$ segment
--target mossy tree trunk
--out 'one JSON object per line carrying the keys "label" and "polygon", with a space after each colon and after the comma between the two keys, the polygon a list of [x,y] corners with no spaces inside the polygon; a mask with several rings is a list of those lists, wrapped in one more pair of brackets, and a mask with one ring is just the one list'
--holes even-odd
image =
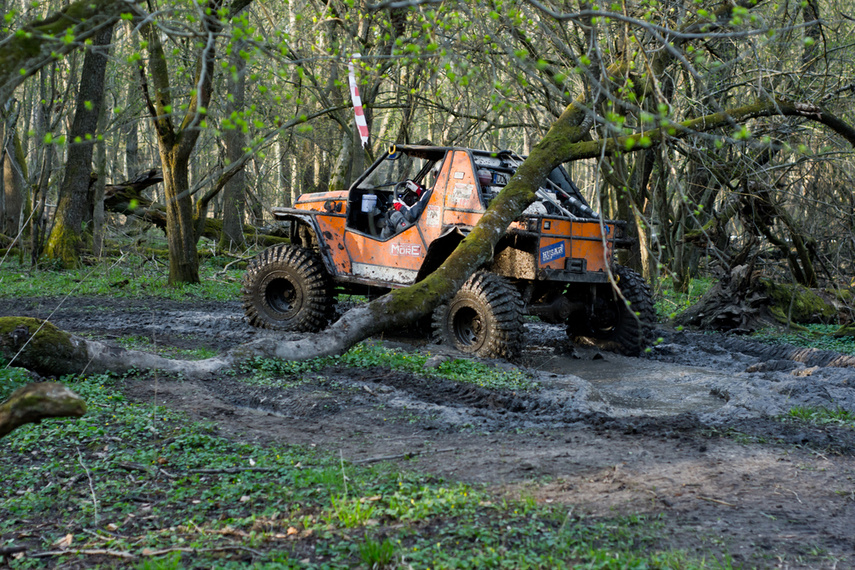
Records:
{"label": "mossy tree trunk", "polygon": [[69,145],[53,229],[50,234],[45,252],[47,257],[59,261],[66,268],[78,267],[83,238],[82,224],[85,218],[91,218],[93,205],[90,195],[92,160],[94,145],[98,138],[97,127],[104,96],[105,77],[113,24],[104,26],[96,35],[93,43],[85,56],[81,73],[75,113],[68,137]]}
{"label": "mossy tree trunk", "polygon": [[189,193],[189,163],[190,153],[183,153],[179,145],[160,144],[161,162],[164,169],[164,190],[166,201],[166,226],[169,257],[169,285],[174,286],[185,283],[199,283],[198,262],[198,254],[196,246],[196,234],[193,222],[193,210],[192,199]]}
{"label": "mossy tree trunk", "polygon": [[0,233],[12,239],[16,237],[21,225],[26,203],[25,189],[27,176],[26,160],[17,127],[17,121],[20,115],[20,106],[14,103],[7,109],[0,110],[0,145],[0,162],[2,166],[0,170]]}

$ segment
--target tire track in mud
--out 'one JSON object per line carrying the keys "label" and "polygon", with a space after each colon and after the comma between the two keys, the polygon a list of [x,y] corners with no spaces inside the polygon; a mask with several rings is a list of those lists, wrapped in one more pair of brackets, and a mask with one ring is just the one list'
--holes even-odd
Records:
{"label": "tire track in mud", "polygon": [[[843,354],[827,350],[801,347],[789,344],[766,344],[746,337],[723,334],[708,334],[693,332],[671,333],[661,330],[657,331],[671,343],[696,351],[700,351],[709,355],[741,355],[750,357],[752,366],[757,366],[770,361],[777,363],[771,366],[784,367],[782,361],[797,363],[810,367],[855,368],[855,356]],[[667,351],[656,358],[654,349],[654,358],[664,361],[682,361],[677,351]],[[746,366],[738,366],[735,359],[733,370],[743,370]],[[690,362],[693,356],[689,356],[684,359]]]}
{"label": "tire track in mud", "polygon": [[[855,367],[855,356],[848,355],[826,350],[793,346],[788,344],[774,345],[765,344],[734,336],[721,336],[715,344],[724,350],[737,351],[761,360],[783,360],[801,363],[808,367],[829,367],[846,368]],[[692,335],[700,338],[695,342],[700,345],[703,341],[703,335]]]}
{"label": "tire track in mud", "polygon": [[78,334],[91,334],[108,339],[123,336],[146,336],[153,340],[167,342],[177,339],[193,337],[208,345],[226,342],[240,344],[265,333],[246,324],[238,302],[217,302],[171,301],[157,298],[139,299],[80,297],[66,299],[49,297],[34,299],[0,299],[0,314],[47,319],[59,328]]}
{"label": "tire track in mud", "polygon": [[453,429],[471,425],[494,429],[554,427],[576,423],[595,416],[585,404],[584,400],[565,390],[544,390],[536,392],[518,392],[491,389],[449,380],[424,378],[379,367],[361,371],[331,366],[316,373],[323,381],[314,379],[302,384],[284,388],[246,385],[239,382],[218,382],[210,388],[222,399],[234,405],[295,419],[316,419],[360,408],[381,406],[415,415],[434,428]]}
{"label": "tire track in mud", "polygon": [[404,420],[423,429],[453,431],[475,428],[498,432],[522,429],[587,428],[599,433],[618,433],[696,442],[702,448],[709,439],[736,433],[766,441],[799,446],[846,455],[855,453],[855,430],[839,427],[785,423],[769,418],[751,418],[733,421],[725,429],[709,427],[695,412],[659,417],[614,417],[587,407],[583,399],[574,398],[563,391],[520,392],[500,391],[443,379],[427,379],[382,368],[372,368],[355,375],[352,369],[332,367],[319,371],[324,381],[314,380],[287,388],[251,386],[238,382],[206,382],[204,387],[228,404],[303,422],[310,421],[322,426],[328,422],[347,423],[350,413],[377,415],[376,408],[385,408],[392,418],[405,411],[408,415]]}
{"label": "tire track in mud", "polygon": [[[286,389],[254,387],[224,377],[212,382],[236,405],[256,408],[291,417],[324,417],[373,406],[383,406],[422,418],[432,418],[436,428],[475,425],[493,429],[564,426],[577,422],[596,423],[607,417],[662,415],[671,407],[657,408],[660,402],[672,397],[694,402],[688,395],[713,394],[723,405],[705,403],[707,410],[685,406],[680,411],[697,412],[699,424],[724,425],[748,418],[779,416],[794,406],[841,408],[855,413],[855,358],[819,350],[761,344],[742,337],[682,332],[657,331],[668,340],[655,348],[649,360],[620,363],[607,355],[601,371],[584,381],[566,374],[575,370],[563,328],[541,323],[526,323],[528,347],[516,364],[536,375],[547,371],[540,364],[546,359],[568,360],[556,381],[543,375],[543,389],[536,392],[503,391],[438,379],[426,379],[378,368],[362,372],[352,369],[326,370],[330,383],[312,382]],[[259,331],[245,323],[239,302],[91,297],[57,298],[0,299],[0,314],[49,318],[60,328],[112,341],[124,335],[148,336],[154,345],[187,348],[206,346],[222,352],[261,335],[274,334],[278,339],[299,336]],[[654,380],[647,392],[637,388],[638,370],[651,363],[656,363]],[[675,365],[695,367],[688,372]]]}

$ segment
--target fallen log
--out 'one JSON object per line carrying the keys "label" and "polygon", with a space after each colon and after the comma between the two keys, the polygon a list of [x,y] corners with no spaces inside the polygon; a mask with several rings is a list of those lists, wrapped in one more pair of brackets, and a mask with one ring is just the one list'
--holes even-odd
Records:
{"label": "fallen log", "polygon": [[[162,175],[158,169],[151,169],[128,181],[105,186],[104,206],[107,211],[128,216],[132,216],[151,224],[167,232],[166,207],[151,200],[143,195],[144,190],[163,181]],[[264,247],[289,242],[284,228],[276,227],[259,227],[247,225],[243,230],[246,241]],[[222,219],[206,218],[200,235],[218,242],[222,229]]]}
{"label": "fallen log", "polygon": [[28,384],[15,391],[8,400],[0,404],[0,439],[15,429],[27,423],[38,423],[44,419],[62,417],[80,417],[86,412],[86,405],[84,401],[70,390],[61,384],[50,382]]}
{"label": "fallen log", "polygon": [[[383,329],[384,325],[373,311],[390,311],[385,307],[391,300],[387,298],[351,310],[333,325],[323,332],[288,341],[271,338],[260,339],[237,347],[225,355],[198,361],[172,360],[155,354],[108,345],[99,341],[84,338],[59,329],[50,322],[28,317],[0,317],[0,360],[35,372],[43,376],[59,376],[68,374],[113,372],[119,374],[135,370],[155,370],[187,376],[204,377],[230,368],[240,361],[256,357],[301,360],[341,354],[361,340]],[[414,308],[400,312],[400,318],[408,318],[405,314]]]}
{"label": "fallen log", "polygon": [[27,317],[0,317],[0,359],[13,365],[31,370],[43,376],[59,376],[84,372],[99,373],[112,371],[118,373],[128,372],[133,369],[157,369],[165,372],[198,375],[221,370],[231,365],[233,357],[218,357],[200,361],[184,361],[172,360],[153,354],[111,346],[98,341],[86,339],[61,330],[49,322]]}

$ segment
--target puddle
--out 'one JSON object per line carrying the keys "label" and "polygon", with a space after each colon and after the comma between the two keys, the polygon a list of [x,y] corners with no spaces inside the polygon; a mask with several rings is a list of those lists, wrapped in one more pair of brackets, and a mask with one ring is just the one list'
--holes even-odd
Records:
{"label": "puddle", "polygon": [[539,370],[562,375],[571,374],[590,383],[603,402],[611,406],[609,413],[615,417],[672,415],[687,412],[704,413],[715,412],[725,404],[725,400],[710,393],[711,385],[733,377],[707,369],[669,364],[665,366],[659,362],[610,354],[604,358],[594,359],[595,351],[577,351],[580,359],[554,355],[533,366]]}

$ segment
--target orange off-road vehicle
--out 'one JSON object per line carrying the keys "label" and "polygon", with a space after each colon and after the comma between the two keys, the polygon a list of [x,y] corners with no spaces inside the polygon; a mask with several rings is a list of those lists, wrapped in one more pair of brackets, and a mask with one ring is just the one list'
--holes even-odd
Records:
{"label": "orange off-road vehicle", "polygon": [[[320,331],[334,318],[336,293],[374,295],[418,282],[438,267],[480,219],[495,196],[510,179],[522,159],[509,151],[491,152],[455,147],[398,145],[391,148],[364,172],[347,191],[310,193],[300,196],[293,208],[273,208],[275,218],[290,225],[291,244],[270,247],[251,261],[243,282],[243,304],[250,324],[280,330]],[[534,315],[548,322],[565,323],[572,339],[583,337],[631,354],[645,347],[645,331],[654,318],[649,289],[637,273],[613,263],[614,249],[625,245],[622,222],[603,220],[594,213],[563,168],[557,167],[537,194],[538,198],[509,228],[498,244],[492,261],[473,275],[450,301],[435,310],[432,320],[435,338],[462,351],[486,357],[512,357],[521,345],[524,315]]]}

